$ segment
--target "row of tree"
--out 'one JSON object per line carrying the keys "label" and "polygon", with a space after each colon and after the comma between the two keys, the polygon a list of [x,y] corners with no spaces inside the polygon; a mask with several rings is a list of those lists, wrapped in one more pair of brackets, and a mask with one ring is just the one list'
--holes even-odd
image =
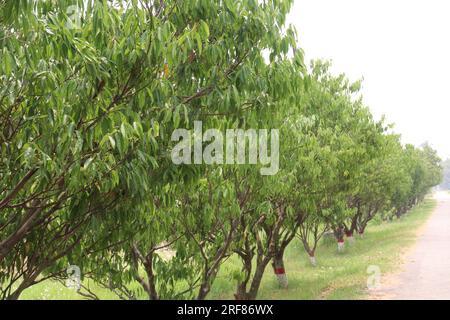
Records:
{"label": "row of tree", "polygon": [[[63,280],[68,265],[79,265],[83,275],[125,299],[138,298],[142,290],[151,299],[206,298],[223,264],[231,257],[241,263],[240,271],[233,275],[236,285],[235,299],[255,299],[264,273],[270,263],[284,288],[288,285],[283,261],[284,251],[292,241],[299,238],[314,264],[318,242],[326,231],[332,230],[339,243],[356,232],[363,233],[368,223],[378,213],[400,216],[423,198],[430,188],[440,182],[440,160],[430,147],[404,146],[382,121],[375,121],[359,95],[360,83],[350,83],[344,75],[332,76],[328,64],[319,61],[305,68],[302,51],[297,47],[295,29],[283,26],[292,0],[241,1],[169,0],[92,1],[76,0],[69,1],[3,0],[0,4],[0,213],[0,299],[17,299],[25,289],[47,279]],[[272,176],[261,176],[262,164],[176,165],[171,160],[171,133],[178,128],[192,129],[195,120],[202,121],[204,128],[229,129],[279,129],[279,172]],[[98,297],[83,284],[79,292],[89,298]],[[274,155],[277,151],[273,146],[268,149]],[[132,290],[138,282],[141,290]]]}

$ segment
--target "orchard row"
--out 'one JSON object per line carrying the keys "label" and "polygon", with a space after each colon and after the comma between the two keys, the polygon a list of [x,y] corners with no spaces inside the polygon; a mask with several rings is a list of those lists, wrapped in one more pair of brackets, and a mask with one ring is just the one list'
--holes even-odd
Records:
{"label": "orchard row", "polygon": [[[425,196],[429,189],[440,182],[440,160],[430,147],[405,146],[383,121],[375,121],[359,95],[360,83],[350,83],[344,75],[335,76],[330,73],[328,63],[317,61],[307,68],[293,28],[284,25],[286,16],[292,4],[292,0],[242,1],[175,0],[89,1],[80,0],[48,1],[25,0],[21,1],[0,1],[0,253],[0,299],[18,299],[24,290],[42,281],[66,279],[68,265],[80,266],[83,281],[78,293],[90,299],[98,296],[84,285],[89,278],[126,300],[146,295],[151,299],[206,298],[222,266],[230,260],[239,262],[239,271],[230,276],[236,284],[235,298],[255,300],[264,272],[271,268],[279,277],[281,286],[287,286],[283,261],[285,249],[291,242],[300,240],[314,264],[317,244],[325,232],[333,231],[339,243],[356,233],[363,233],[368,223],[377,215],[387,218],[402,215]],[[202,121],[204,128],[279,130],[279,171],[273,176],[260,175],[261,164],[174,164],[171,160],[171,133],[180,128],[192,129],[195,121]]]}

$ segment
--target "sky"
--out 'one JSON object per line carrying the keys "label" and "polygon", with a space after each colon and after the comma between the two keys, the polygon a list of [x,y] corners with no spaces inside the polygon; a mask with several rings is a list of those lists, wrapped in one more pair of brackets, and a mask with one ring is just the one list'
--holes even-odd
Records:
{"label": "sky", "polygon": [[394,131],[402,135],[402,141],[418,146],[427,141],[436,149],[442,158],[450,158],[450,102],[448,96],[450,92],[450,0],[295,0],[288,19],[288,23],[293,24],[297,29],[299,44],[304,50],[307,61],[318,58],[332,60],[334,74],[345,72],[352,81],[364,78],[362,93],[366,104],[371,110],[377,120],[384,114],[388,123],[395,123]]}

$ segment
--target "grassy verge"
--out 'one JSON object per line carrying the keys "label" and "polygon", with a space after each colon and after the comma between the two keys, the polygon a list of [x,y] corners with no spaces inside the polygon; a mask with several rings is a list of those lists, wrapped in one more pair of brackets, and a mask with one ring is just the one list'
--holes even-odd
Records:
{"label": "grassy verge", "polygon": [[[289,289],[283,290],[279,288],[270,266],[266,270],[261,287],[258,298],[263,299],[363,299],[366,295],[367,267],[374,264],[379,267],[382,273],[388,273],[394,271],[400,264],[401,254],[413,244],[417,236],[417,231],[426,221],[436,204],[435,200],[427,199],[402,218],[389,223],[383,222],[379,223],[375,222],[368,226],[364,239],[357,239],[353,245],[346,244],[346,250],[342,253],[337,253],[335,244],[321,243],[317,251],[317,267],[312,267],[303,249],[298,241],[294,241],[287,250],[285,265],[289,280]],[[58,283],[48,281],[30,288],[23,293],[21,299],[80,299],[81,297],[71,290]],[[232,280],[231,274],[240,269],[239,261],[229,260],[223,267],[214,285],[209,299],[232,299],[236,283]],[[117,299],[113,294],[91,283],[90,286],[101,299]]]}
{"label": "grassy verge", "polygon": [[[366,296],[367,267],[374,264],[379,267],[382,273],[388,273],[394,271],[400,264],[401,254],[414,243],[417,236],[417,231],[427,220],[436,204],[434,200],[428,199],[399,220],[391,222],[373,223],[367,227],[367,231],[363,239],[356,239],[353,245],[346,244],[346,250],[342,253],[337,253],[336,244],[321,243],[317,251],[317,267],[313,267],[309,264],[309,260],[300,243],[296,241],[287,249],[285,265],[289,281],[289,289],[285,290],[279,289],[275,278],[269,267],[264,277],[258,298],[263,299],[360,299]],[[226,275],[234,270],[234,263],[226,265],[220,277],[215,283],[211,297],[227,299],[231,297],[234,289],[234,284]]]}

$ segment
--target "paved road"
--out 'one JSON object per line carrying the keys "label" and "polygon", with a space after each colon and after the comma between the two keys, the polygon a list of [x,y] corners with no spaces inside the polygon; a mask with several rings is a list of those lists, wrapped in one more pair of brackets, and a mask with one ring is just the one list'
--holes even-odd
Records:
{"label": "paved road", "polygon": [[438,203],[423,232],[419,237],[416,245],[412,252],[406,258],[405,265],[402,272],[394,276],[388,284],[382,286],[375,294],[375,298],[388,299],[424,299],[428,300],[437,299],[450,299],[450,194],[441,192],[435,194]]}

